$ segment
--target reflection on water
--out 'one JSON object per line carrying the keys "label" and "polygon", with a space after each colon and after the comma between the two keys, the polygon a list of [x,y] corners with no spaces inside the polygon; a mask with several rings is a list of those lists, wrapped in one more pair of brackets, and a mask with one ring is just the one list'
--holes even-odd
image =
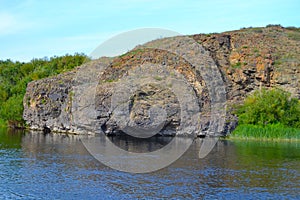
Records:
{"label": "reflection on water", "polygon": [[[20,198],[31,199],[107,199],[157,198],[194,199],[233,199],[237,198],[246,199],[299,199],[300,173],[300,143],[257,142],[243,141],[219,141],[211,153],[203,159],[198,159],[198,153],[201,143],[200,139],[194,142],[191,147],[183,156],[170,166],[156,172],[145,174],[133,174],[116,171],[101,164],[89,154],[77,136],[58,134],[49,134],[45,135],[35,132],[25,133],[19,132],[9,133],[3,129],[0,133],[0,198],[16,199]],[[138,144],[127,139],[121,139],[116,142],[132,148],[131,144],[138,149]],[[141,143],[149,148],[159,148],[165,143],[153,141],[152,145]]]}
{"label": "reflection on water", "polygon": [[149,138],[138,138],[125,134],[127,135],[121,136],[120,135],[108,137],[109,140],[114,144],[122,149],[127,151],[139,153],[143,153],[158,150],[162,148],[166,145],[170,143],[172,141],[173,137],[165,137],[153,136]]}
{"label": "reflection on water", "polygon": [[[82,137],[82,142],[86,148],[97,160],[106,165],[114,169],[121,171],[135,173],[144,173],[153,172],[161,169],[171,164],[183,155],[189,148],[193,141],[193,137],[174,137],[162,148],[157,148],[162,146],[160,142],[164,140],[170,140],[170,138],[157,137],[157,140],[153,140],[154,138],[143,139],[142,142],[139,140],[131,138],[126,138],[127,143],[122,142],[120,147],[112,143],[110,139],[104,135],[99,135],[96,137]],[[138,151],[127,151],[123,149],[131,150],[134,148]],[[149,145],[146,143],[151,143],[154,145]],[[126,145],[126,148],[122,147],[122,146]]]}

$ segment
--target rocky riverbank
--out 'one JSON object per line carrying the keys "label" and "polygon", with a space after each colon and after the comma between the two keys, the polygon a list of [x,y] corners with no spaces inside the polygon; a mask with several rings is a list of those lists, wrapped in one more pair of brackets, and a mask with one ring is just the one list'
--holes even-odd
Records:
{"label": "rocky riverbank", "polygon": [[[238,120],[232,113],[233,105],[239,104],[249,93],[262,87],[278,87],[291,92],[294,97],[300,98],[300,29],[292,28],[284,28],[280,26],[270,26],[265,28],[251,28],[217,34],[199,34],[188,37],[199,44],[200,53],[194,61],[190,60],[188,56],[196,52],[185,44],[180,43],[176,45],[186,48],[186,53],[177,54],[166,48],[161,48],[166,41],[165,39],[154,41],[136,48],[120,57],[110,58],[101,58],[79,66],[76,70],[53,77],[29,83],[24,100],[24,112],[23,117],[31,129],[51,131],[79,133],[95,133],[104,132],[108,134],[118,134],[124,132],[124,127],[134,125],[149,130],[156,126],[160,127],[162,135],[171,135],[180,129],[180,125],[184,122],[186,127],[192,127],[197,130],[198,135],[209,135],[211,123],[215,123],[225,125],[220,133],[224,135],[229,133],[236,127]],[[147,82],[142,75],[151,72],[147,71],[137,72],[137,66],[160,65],[168,71],[175,71],[167,75],[176,79],[183,78],[191,86],[196,98],[192,100],[179,95],[172,88],[172,82],[166,84],[164,71],[157,73],[158,69],[153,70],[158,74],[152,76],[152,82]],[[215,114],[211,109],[215,99],[222,99],[222,94],[215,94],[216,88],[207,81],[210,77],[204,73],[205,66],[215,67],[219,72],[222,83],[219,88],[224,88],[226,104],[225,113],[219,112],[214,122],[210,121]],[[127,88],[135,88],[138,81],[134,86],[131,79],[125,78],[137,74],[143,82],[140,87],[132,92],[126,102],[128,113],[122,113],[131,119],[124,125],[118,121],[120,117],[115,111],[114,103],[121,103],[118,99],[114,100],[116,93],[125,92],[123,96],[126,96]],[[200,119],[193,118],[189,121],[182,117],[191,113],[184,113],[187,109],[183,108],[183,100],[188,105],[196,104],[199,108]],[[195,67],[194,63],[200,63],[200,68]],[[165,123],[159,124],[157,120],[162,119]],[[198,124],[194,125],[193,120],[200,120]]]}

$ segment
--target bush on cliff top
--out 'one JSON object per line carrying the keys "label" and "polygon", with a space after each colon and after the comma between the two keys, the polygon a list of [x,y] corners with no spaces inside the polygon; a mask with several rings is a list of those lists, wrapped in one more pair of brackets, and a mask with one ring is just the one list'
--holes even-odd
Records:
{"label": "bush on cliff top", "polygon": [[81,65],[87,58],[87,56],[80,54],[76,54],[74,55],[68,55],[57,57],[52,57],[49,59],[46,58],[42,59],[34,59],[27,63],[21,62],[14,62],[10,60],[0,61],[0,126],[5,126],[9,121],[11,125],[18,125],[22,124],[23,103],[22,103],[24,95],[26,91],[27,83],[31,81],[40,79],[59,74],[70,70],[77,66]]}

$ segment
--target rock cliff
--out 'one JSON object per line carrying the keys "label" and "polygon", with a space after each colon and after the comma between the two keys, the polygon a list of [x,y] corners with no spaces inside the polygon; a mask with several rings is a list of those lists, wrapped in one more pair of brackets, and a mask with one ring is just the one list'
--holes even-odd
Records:
{"label": "rock cliff", "polygon": [[[196,51],[196,47],[183,44],[182,39],[176,46],[186,50],[179,52],[170,50],[171,47],[165,45],[168,39],[157,40],[138,47],[121,56],[113,58],[101,58],[79,66],[76,70],[53,77],[29,83],[24,100],[24,119],[31,129],[78,133],[96,133],[117,134],[125,132],[127,127],[133,127],[150,132],[157,131],[163,135],[173,135],[183,123],[185,127],[194,127],[190,130],[197,130],[196,134],[204,135],[211,133],[210,127],[212,123],[225,125],[222,130],[216,130],[223,134],[227,134],[235,128],[238,119],[232,114],[233,105],[240,103],[247,94],[262,87],[279,87],[292,93],[292,95],[300,99],[300,28],[284,28],[280,26],[270,26],[265,28],[250,28],[221,33],[192,35],[188,37],[199,44],[199,56]],[[223,88],[225,93],[226,106],[221,104]],[[217,67],[205,74],[206,67]],[[195,98],[187,97],[189,91],[194,94]],[[215,81],[217,85],[211,84],[217,77],[222,84]],[[191,60],[190,55],[194,55],[195,59]],[[178,79],[183,79],[186,81],[181,83]],[[117,106],[124,104],[121,109]],[[187,120],[186,116],[193,116]],[[199,123],[193,124],[197,119]],[[194,65],[200,65],[199,69]],[[175,88],[176,83],[180,85]],[[126,116],[128,120],[123,121]],[[156,131],[155,127],[160,127]],[[188,132],[188,128],[183,131]]]}

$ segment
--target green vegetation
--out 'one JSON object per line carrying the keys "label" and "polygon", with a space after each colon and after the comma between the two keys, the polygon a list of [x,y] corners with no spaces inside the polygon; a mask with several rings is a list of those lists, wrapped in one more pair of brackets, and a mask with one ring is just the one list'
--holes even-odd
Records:
{"label": "green vegetation", "polygon": [[256,28],[252,28],[252,31],[256,33],[263,33],[263,28],[259,27],[254,27]]}
{"label": "green vegetation", "polygon": [[145,51],[147,49],[136,49],[129,51],[119,56],[122,58],[126,56],[133,56],[137,54]]}
{"label": "green vegetation", "polygon": [[288,38],[293,40],[300,41],[300,28],[295,27],[291,26],[290,27],[286,27],[287,31],[288,30],[290,31],[288,32],[287,33]]}
{"label": "green vegetation", "polygon": [[292,26],[288,26],[290,27],[286,27],[286,29],[294,31],[296,31],[300,32],[300,28],[299,28]]}
{"label": "green vegetation", "polygon": [[289,53],[275,55],[279,58],[275,60],[274,65],[277,69],[282,69],[283,67],[283,69],[288,65],[294,64],[295,62],[295,64],[299,62],[298,54],[297,54],[293,52],[287,52]]}
{"label": "green vegetation", "polygon": [[300,32],[291,32],[289,33],[288,34],[288,38],[292,39],[293,40],[300,41]]}
{"label": "green vegetation", "polygon": [[284,28],[280,25],[282,24],[269,24],[265,27],[269,28],[267,27],[273,27]]}
{"label": "green vegetation", "polygon": [[238,69],[242,67],[242,63],[241,62],[237,62],[237,63],[231,65],[232,68],[234,69]]}
{"label": "green vegetation", "polygon": [[257,125],[245,124],[241,124],[236,128],[232,134],[232,136],[237,138],[256,139],[278,139],[299,140],[300,138],[300,129],[288,127],[286,127],[280,124],[271,124],[263,126]]}
{"label": "green vegetation", "polygon": [[163,78],[159,76],[155,76],[154,79],[158,81],[162,81],[163,79]]}
{"label": "green vegetation", "polygon": [[300,104],[299,100],[295,98],[291,98],[290,93],[284,91],[279,89],[273,89],[269,90],[265,89],[259,90],[261,91],[256,91],[252,94],[246,98],[243,105],[239,106],[236,113],[239,119],[239,125],[233,133],[232,137],[249,138],[282,139],[300,139]]}
{"label": "green vegetation", "polygon": [[103,82],[110,83],[117,81],[114,79],[106,79],[108,80],[104,80]]}
{"label": "green vegetation", "polygon": [[59,74],[70,70],[77,66],[81,65],[87,58],[87,56],[80,54],[76,54],[74,55],[68,55],[57,57],[52,57],[49,59],[46,58],[42,59],[34,59],[27,63],[21,62],[14,62],[10,60],[0,61],[0,127],[8,125],[15,126],[23,126],[22,112],[23,114],[23,98],[26,91],[27,83],[31,81],[40,79]]}

